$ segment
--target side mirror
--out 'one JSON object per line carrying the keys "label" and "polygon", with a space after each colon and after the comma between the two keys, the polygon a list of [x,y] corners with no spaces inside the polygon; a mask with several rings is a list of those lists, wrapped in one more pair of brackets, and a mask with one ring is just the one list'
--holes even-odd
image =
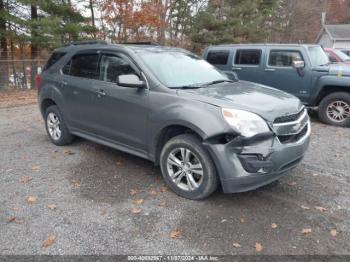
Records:
{"label": "side mirror", "polygon": [[295,60],[297,61],[293,61],[293,67],[296,69],[301,69],[305,67],[305,62],[300,60]]}
{"label": "side mirror", "polygon": [[122,75],[118,76],[117,83],[119,86],[135,88],[141,88],[145,87],[145,82],[140,80],[140,79],[137,75],[133,74],[129,74],[127,75]]}

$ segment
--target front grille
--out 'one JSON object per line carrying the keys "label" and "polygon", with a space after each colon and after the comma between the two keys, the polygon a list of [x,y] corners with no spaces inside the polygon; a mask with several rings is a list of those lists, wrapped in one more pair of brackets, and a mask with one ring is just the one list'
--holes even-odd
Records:
{"label": "front grille", "polygon": [[279,117],[274,120],[274,124],[278,124],[290,122],[293,122],[299,119],[303,114],[305,112],[305,108],[303,108],[299,113],[283,116]]}
{"label": "front grille", "polygon": [[282,135],[278,136],[279,141],[283,144],[286,144],[295,143],[301,139],[306,135],[308,131],[309,125],[306,125],[301,131],[300,133],[292,135]]}

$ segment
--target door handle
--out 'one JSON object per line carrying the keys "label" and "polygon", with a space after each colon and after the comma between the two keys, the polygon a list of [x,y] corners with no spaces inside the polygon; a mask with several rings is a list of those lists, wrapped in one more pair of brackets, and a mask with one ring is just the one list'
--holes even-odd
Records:
{"label": "door handle", "polygon": [[61,81],[61,85],[63,86],[67,86],[69,84],[65,81]]}
{"label": "door handle", "polygon": [[97,91],[96,92],[98,97],[101,97],[106,95],[105,91],[101,89]]}
{"label": "door handle", "polygon": [[235,71],[241,71],[243,69],[238,67],[233,67],[232,70]]}
{"label": "door handle", "polygon": [[275,72],[277,70],[275,69],[268,68],[264,70],[267,72]]}

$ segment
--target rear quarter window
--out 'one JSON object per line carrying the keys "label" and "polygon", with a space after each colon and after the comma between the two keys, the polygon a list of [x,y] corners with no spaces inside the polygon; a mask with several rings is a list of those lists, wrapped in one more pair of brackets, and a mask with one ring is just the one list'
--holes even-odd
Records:
{"label": "rear quarter window", "polygon": [[63,57],[66,53],[64,52],[54,52],[49,59],[43,69],[43,71],[45,71],[49,69],[51,67]]}
{"label": "rear quarter window", "polygon": [[226,65],[228,62],[230,52],[228,51],[209,51],[207,56],[207,60],[210,64],[217,65]]}

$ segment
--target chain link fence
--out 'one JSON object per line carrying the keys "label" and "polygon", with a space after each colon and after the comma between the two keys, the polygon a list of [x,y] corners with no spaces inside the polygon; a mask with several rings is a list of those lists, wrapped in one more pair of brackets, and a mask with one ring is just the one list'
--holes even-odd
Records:
{"label": "chain link fence", "polygon": [[31,78],[36,76],[36,74],[40,73],[47,60],[45,59],[23,59],[21,60],[0,60],[0,89],[29,89],[36,88],[31,84],[35,81]]}

